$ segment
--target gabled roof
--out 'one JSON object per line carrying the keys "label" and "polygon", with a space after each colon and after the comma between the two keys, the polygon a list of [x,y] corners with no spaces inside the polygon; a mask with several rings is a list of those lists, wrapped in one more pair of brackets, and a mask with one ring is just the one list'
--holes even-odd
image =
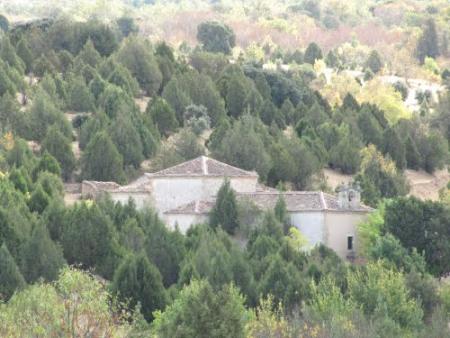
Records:
{"label": "gabled roof", "polygon": [[157,172],[146,174],[152,177],[184,177],[207,176],[230,177],[258,177],[257,173],[253,171],[247,171],[227,164],[205,156],[201,156],[194,159]]}

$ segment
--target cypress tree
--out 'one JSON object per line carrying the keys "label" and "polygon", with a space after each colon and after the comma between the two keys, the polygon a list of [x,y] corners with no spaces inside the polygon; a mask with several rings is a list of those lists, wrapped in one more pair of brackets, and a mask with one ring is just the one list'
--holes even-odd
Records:
{"label": "cypress tree", "polygon": [[12,296],[15,291],[24,287],[25,285],[25,281],[14,259],[10,253],[5,243],[0,246],[0,300],[8,300]]}
{"label": "cypress tree", "polygon": [[225,180],[218,192],[217,197],[216,203],[211,212],[210,217],[210,225],[214,228],[221,226],[224,230],[232,235],[239,226],[238,222],[238,218],[237,203],[235,194],[233,190],[230,185],[230,180]]}

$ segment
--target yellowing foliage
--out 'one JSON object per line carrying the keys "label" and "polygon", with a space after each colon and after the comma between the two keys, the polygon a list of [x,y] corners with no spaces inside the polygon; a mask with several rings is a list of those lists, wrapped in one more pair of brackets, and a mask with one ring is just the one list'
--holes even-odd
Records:
{"label": "yellowing foliage", "polygon": [[384,111],[386,119],[388,120],[390,124],[394,124],[401,118],[409,119],[412,115],[410,111],[404,106],[400,93],[394,89],[394,87],[389,85],[383,84],[380,79],[374,78],[374,79],[366,83],[357,97],[360,102],[368,102],[376,105]]}
{"label": "yellowing foliage", "polygon": [[358,94],[360,90],[360,86],[353,77],[347,74],[343,73],[333,74],[330,82],[320,89],[320,93],[327,99],[332,106],[341,105],[344,98],[350,92],[354,97]]}

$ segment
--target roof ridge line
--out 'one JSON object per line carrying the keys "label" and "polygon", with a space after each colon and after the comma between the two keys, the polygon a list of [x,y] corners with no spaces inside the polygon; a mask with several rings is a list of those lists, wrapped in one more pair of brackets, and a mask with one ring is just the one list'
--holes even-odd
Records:
{"label": "roof ridge line", "polygon": [[320,199],[324,210],[328,209],[328,205],[327,204],[324,196],[324,192],[322,191],[320,191]]}
{"label": "roof ridge line", "polygon": [[208,159],[206,156],[201,156],[202,162],[202,171],[204,175],[208,175],[208,167],[207,163]]}

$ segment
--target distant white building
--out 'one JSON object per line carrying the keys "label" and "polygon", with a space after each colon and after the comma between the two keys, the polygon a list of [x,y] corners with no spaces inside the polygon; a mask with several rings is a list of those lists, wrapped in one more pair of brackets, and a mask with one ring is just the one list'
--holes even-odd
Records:
{"label": "distant white building", "polygon": [[204,156],[197,158],[163,170],[155,173],[147,173],[129,185],[121,186],[113,182],[82,181],[82,196],[86,198],[94,198],[103,193],[109,193],[113,201],[125,203],[132,197],[138,208],[152,206],[171,229],[177,225],[181,232],[185,233],[191,225],[206,222],[210,211],[214,205],[215,197],[224,180],[228,179],[239,200],[249,201],[262,211],[273,209],[278,199],[282,195],[286,203],[292,226],[297,227],[307,238],[311,245],[322,243],[336,251],[343,258],[354,255],[357,244],[357,236],[356,225],[363,220],[372,209],[361,204],[359,188],[355,186],[345,186],[340,189],[337,197],[320,191],[296,191],[280,192],[274,189],[261,185],[258,181],[258,173],[243,170]]}

